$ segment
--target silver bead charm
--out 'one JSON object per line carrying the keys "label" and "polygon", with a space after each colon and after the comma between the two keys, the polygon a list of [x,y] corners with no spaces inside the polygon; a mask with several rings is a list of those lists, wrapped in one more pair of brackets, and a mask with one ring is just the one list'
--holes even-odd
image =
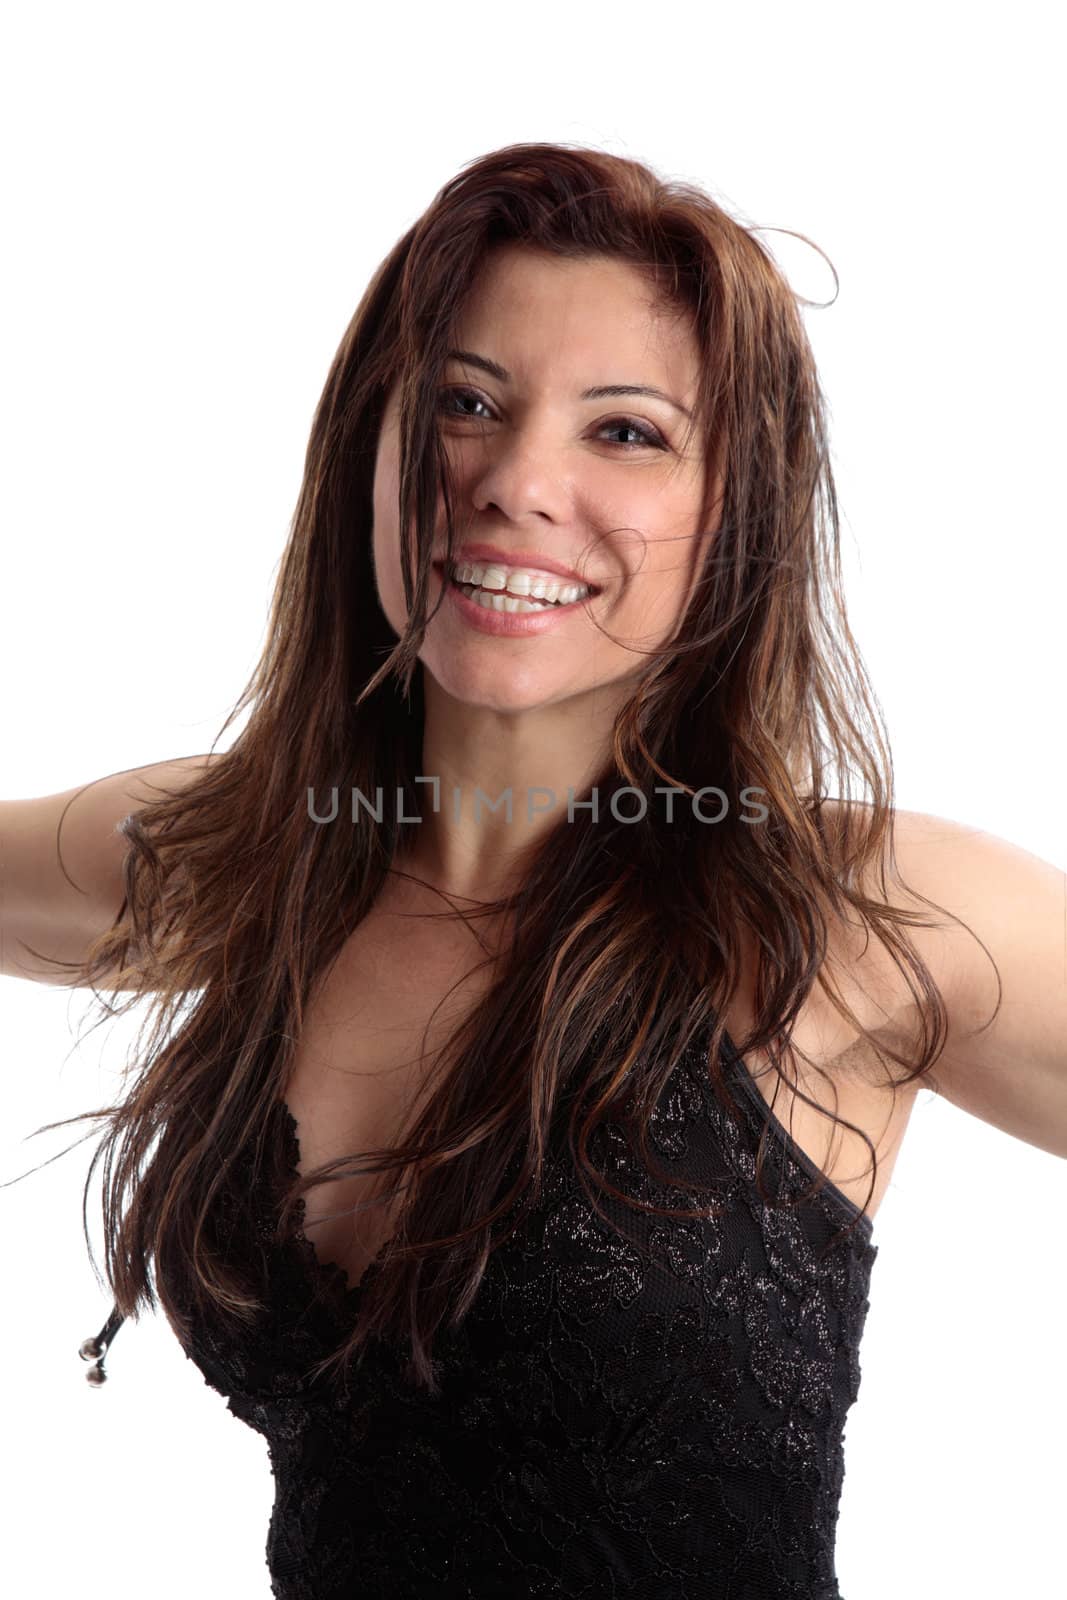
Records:
{"label": "silver bead charm", "polygon": [[86,1374],[86,1379],[92,1386],[97,1387],[105,1383],[107,1376],[103,1367],[104,1358],[115,1335],[124,1320],[114,1305],[104,1326],[97,1335],[85,1339],[79,1347],[79,1354],[82,1360],[92,1364]]}

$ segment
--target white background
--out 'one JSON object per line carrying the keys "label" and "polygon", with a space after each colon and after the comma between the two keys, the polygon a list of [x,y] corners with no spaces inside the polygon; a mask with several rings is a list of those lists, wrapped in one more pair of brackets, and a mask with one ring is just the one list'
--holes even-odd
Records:
{"label": "white background", "polygon": [[[404,6],[390,21],[350,5],[36,6],[8,16],[3,68],[2,523],[5,537],[0,794],[49,794],[115,770],[206,749],[258,657],[274,573],[296,500],[311,415],[341,334],[377,262],[463,163],[516,139],[562,140],[630,154],[706,188],[749,224],[799,229],[827,251],[842,279],[836,304],[805,315],[830,404],[852,619],[890,726],[901,804],[985,827],[1065,867],[1064,672],[1062,65],[1048,5],[546,5]],[[1062,1581],[1064,1386],[1062,1268],[1067,1166],[923,1093],[874,1236],[878,1244],[859,1401],[850,1416],[837,1567],[846,1600],[1051,1594]],[[10,1180],[70,1145],[78,1128],[22,1142],[40,1123],[100,1104],[113,1090],[129,1029],[71,1048],[86,996],[3,978],[3,1160],[4,1584],[10,1594],[101,1600],[127,1586],[170,1597],[269,1595],[263,1549],[273,1490],[263,1442],[227,1413],[158,1317],[120,1330],[103,1390],[90,1390],[75,1351],[111,1305],[91,1274],[81,1235],[80,1198],[90,1144],[12,1186]],[[798,291],[817,301],[833,294],[826,264],[798,243],[766,234]]]}

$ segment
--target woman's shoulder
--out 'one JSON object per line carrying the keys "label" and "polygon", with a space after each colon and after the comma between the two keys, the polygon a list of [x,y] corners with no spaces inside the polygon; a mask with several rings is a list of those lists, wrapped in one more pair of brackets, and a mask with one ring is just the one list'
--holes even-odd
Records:
{"label": "woman's shoulder", "polygon": [[1062,868],[983,828],[929,813],[896,809],[891,816],[891,845],[884,877],[871,862],[863,888],[875,903],[908,916],[904,926],[937,985],[945,1008],[947,1028],[943,1051],[927,1075],[933,1088],[964,1110],[1036,1146],[1067,1158],[1067,877]]}

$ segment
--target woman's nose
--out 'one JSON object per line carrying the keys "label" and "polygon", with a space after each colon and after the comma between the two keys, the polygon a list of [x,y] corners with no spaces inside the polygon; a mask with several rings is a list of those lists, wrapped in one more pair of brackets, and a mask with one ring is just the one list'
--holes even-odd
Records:
{"label": "woman's nose", "polygon": [[547,439],[543,431],[536,435],[531,432],[514,431],[485,441],[485,454],[473,457],[468,491],[475,509],[485,511],[494,506],[514,523],[533,516],[564,522],[570,516],[571,496],[565,480],[562,446]]}

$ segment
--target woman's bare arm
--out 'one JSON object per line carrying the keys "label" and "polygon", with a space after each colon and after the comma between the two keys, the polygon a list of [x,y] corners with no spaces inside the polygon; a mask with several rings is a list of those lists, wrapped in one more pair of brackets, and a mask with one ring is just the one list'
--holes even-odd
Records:
{"label": "woman's bare arm", "polygon": [[215,756],[199,755],[129,769],[61,793],[40,798],[0,801],[0,973],[59,986],[70,985],[70,974],[38,961],[30,949],[63,962],[83,961],[93,940],[112,924],[124,898],[123,867],[126,844],[117,828],[129,814],[158,797],[161,789],[171,790],[196,779]]}
{"label": "woman's bare arm", "polygon": [[[1067,876],[1060,868],[996,836],[940,817],[897,811],[896,854],[908,884],[964,920],[986,947],[956,927],[912,934],[929,962],[940,962],[950,1018],[946,1048],[929,1074],[931,1086],[961,1109],[1038,1148],[1067,1159]],[[997,1013],[998,987],[990,956],[995,963],[1003,986]]]}

